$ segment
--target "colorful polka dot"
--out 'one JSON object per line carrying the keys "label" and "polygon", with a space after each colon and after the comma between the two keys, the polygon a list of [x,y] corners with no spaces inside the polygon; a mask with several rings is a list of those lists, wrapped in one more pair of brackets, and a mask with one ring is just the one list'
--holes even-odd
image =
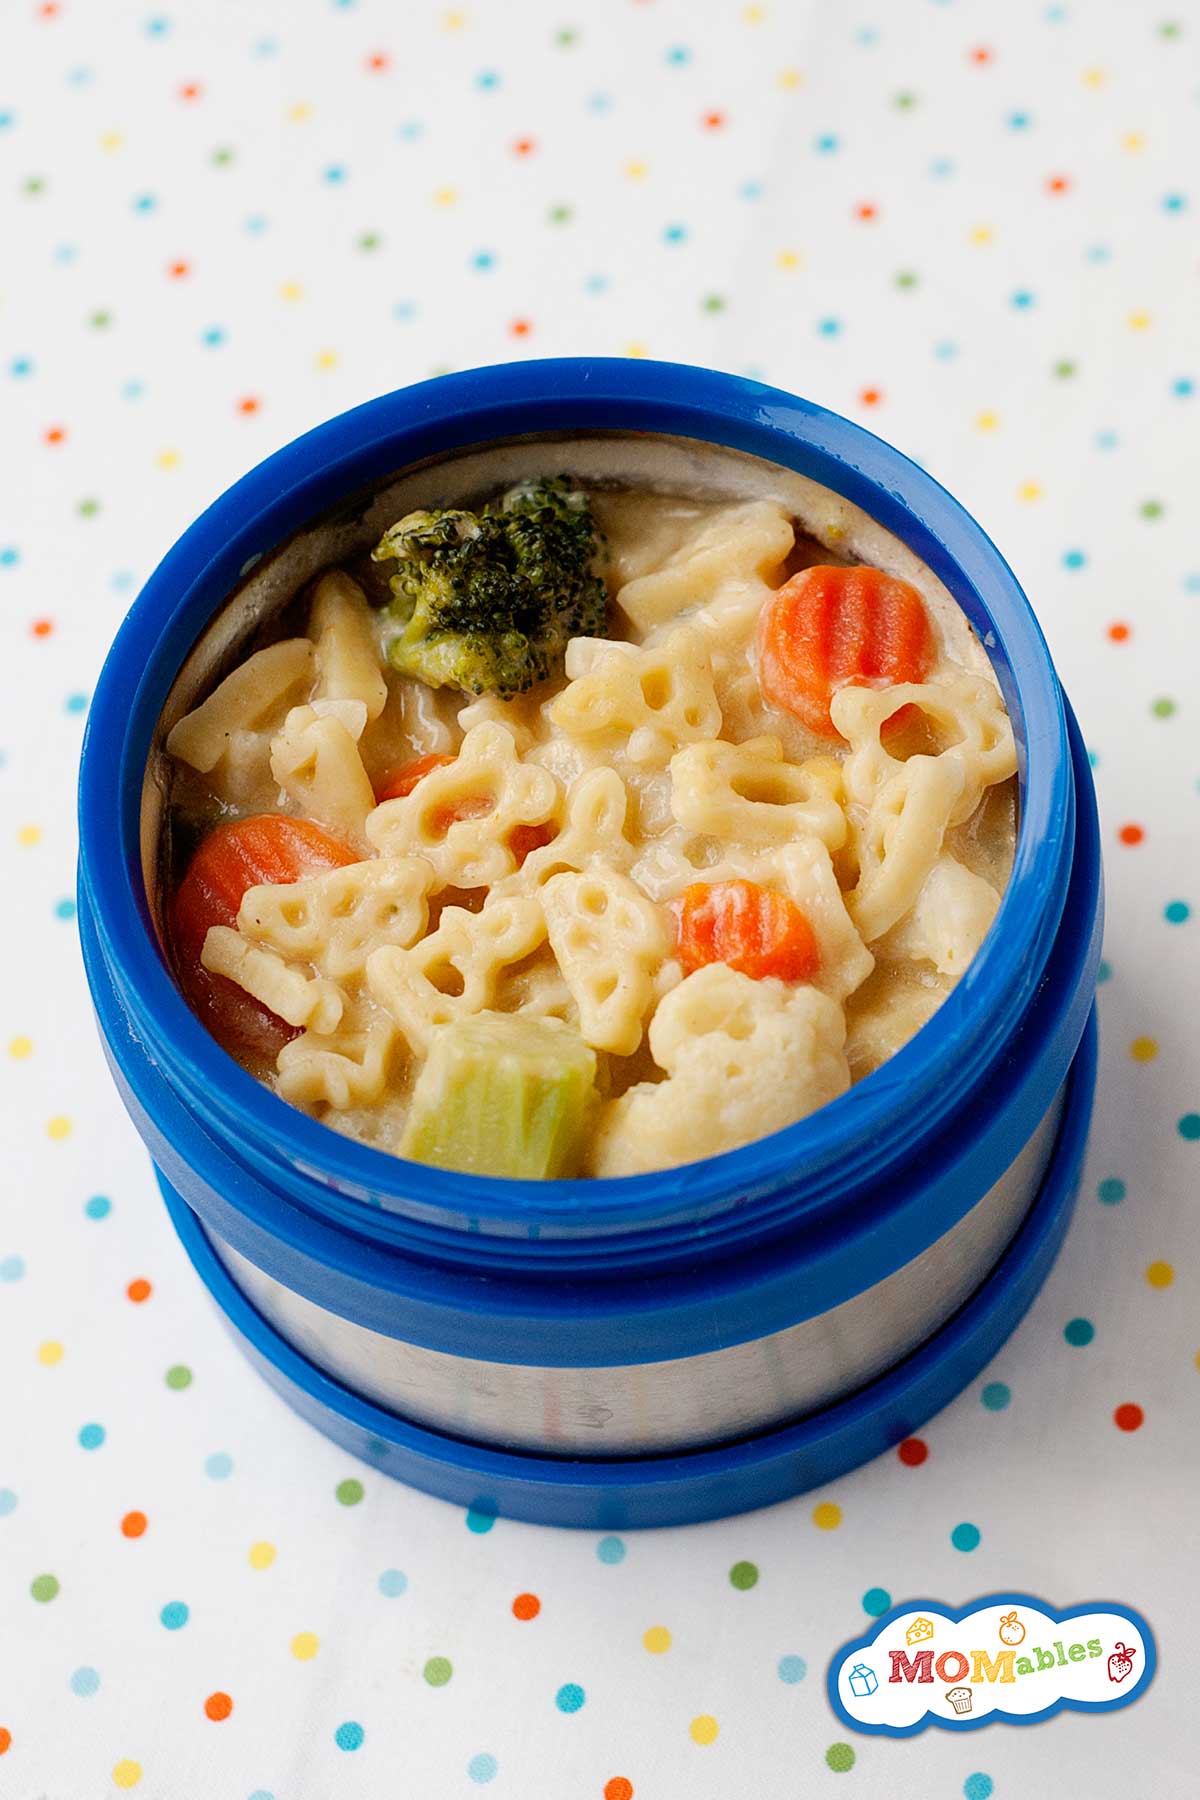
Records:
{"label": "colorful polka dot", "polygon": [[122,1790],[130,1790],[138,1785],[143,1773],[141,1765],[133,1759],[121,1759],[113,1766],[111,1778],[115,1786]]}
{"label": "colorful polka dot", "polygon": [[430,1687],[439,1688],[448,1684],[452,1677],[453,1668],[449,1659],[443,1656],[433,1656],[426,1661],[423,1668],[423,1678]]}
{"label": "colorful polka dot", "polygon": [[626,1546],[621,1538],[614,1536],[609,1536],[600,1540],[596,1548],[596,1553],[599,1560],[606,1565],[615,1566],[624,1560],[626,1553]]}
{"label": "colorful polka dot", "polygon": [[277,1553],[276,1548],[271,1542],[260,1540],[252,1544],[248,1552],[248,1561],[251,1568],[257,1571],[263,1571],[271,1567],[275,1561]]}
{"label": "colorful polka dot", "polygon": [[347,1478],[340,1482],[335,1490],[335,1497],[339,1504],[346,1507],[354,1506],[360,1503],[364,1496],[364,1486],[357,1478]]}
{"label": "colorful polka dot", "polygon": [[164,1628],[170,1631],[176,1631],[186,1625],[190,1616],[190,1610],[186,1603],[177,1600],[167,1602],[161,1609],[159,1616],[160,1621]]}
{"label": "colorful polka dot", "polygon": [[1012,1398],[1011,1390],[1007,1384],[997,1381],[987,1383],[981,1391],[980,1398],[985,1409],[995,1412],[1005,1410],[1009,1405]]}
{"label": "colorful polka dot", "polygon": [[387,1569],[379,1575],[377,1585],[380,1594],[387,1598],[397,1598],[406,1592],[408,1584],[406,1575],[398,1569]]}
{"label": "colorful polka dot", "polygon": [[664,1626],[657,1625],[649,1627],[643,1634],[642,1643],[646,1651],[654,1655],[661,1655],[670,1650],[672,1643],[672,1635],[669,1629]]}
{"label": "colorful polka dot", "polygon": [[541,1610],[541,1603],[539,1597],[532,1593],[525,1592],[516,1596],[512,1602],[511,1609],[513,1615],[518,1621],[529,1622],[536,1618]]}
{"label": "colorful polka dot", "polygon": [[786,1654],[780,1658],[777,1664],[777,1673],[780,1680],[787,1685],[796,1685],[803,1681],[807,1673],[807,1664],[804,1658],[795,1654]]}
{"label": "colorful polka dot", "polygon": [[78,1697],[83,1698],[92,1697],[100,1688],[100,1675],[94,1667],[82,1666],[75,1669],[70,1676],[69,1683],[71,1692]]}
{"label": "colorful polka dot", "polygon": [[871,1617],[879,1617],[890,1609],[892,1602],[891,1594],[886,1589],[879,1587],[872,1587],[865,1592],[862,1597],[863,1610]]}
{"label": "colorful polka dot", "polygon": [[842,1511],[838,1504],[826,1501],[818,1504],[812,1511],[812,1519],[817,1528],[824,1531],[830,1531],[838,1528],[842,1521]]}
{"label": "colorful polka dot", "polygon": [[1066,1343],[1074,1347],[1083,1347],[1091,1343],[1095,1335],[1095,1327],[1091,1320],[1083,1317],[1076,1317],[1067,1322],[1063,1329],[1063,1335]]}
{"label": "colorful polka dot", "polygon": [[555,1695],[555,1705],[560,1712],[570,1714],[577,1712],[584,1706],[586,1699],[585,1689],[577,1683],[569,1682],[560,1686]]}
{"label": "colorful polka dot", "polygon": [[693,1718],[688,1728],[689,1735],[694,1743],[701,1746],[709,1746],[715,1742],[719,1734],[719,1725],[717,1719],[711,1715],[702,1714]]}
{"label": "colorful polka dot", "polygon": [[43,1573],[34,1577],[30,1585],[30,1592],[34,1600],[43,1604],[51,1602],[58,1594],[60,1590],[60,1584],[57,1577],[51,1573]]}
{"label": "colorful polka dot", "polygon": [[963,1785],[963,1800],[991,1800],[994,1790],[994,1784],[991,1776],[985,1773],[978,1772],[968,1775]]}
{"label": "colorful polka dot", "polygon": [[468,1779],[474,1783],[484,1785],[494,1781],[499,1771],[498,1759],[492,1754],[485,1751],[472,1756],[467,1764]]}
{"label": "colorful polka dot", "polygon": [[193,1378],[192,1371],[184,1364],[171,1365],[164,1377],[166,1386],[173,1391],[183,1391],[191,1385]]}
{"label": "colorful polka dot", "polygon": [[746,1591],[753,1588],[759,1580],[759,1570],[754,1563],[746,1561],[739,1561],[733,1565],[729,1573],[729,1579],[732,1586],[741,1591]]}
{"label": "colorful polka dot", "polygon": [[837,1742],[829,1746],[825,1753],[825,1761],[829,1769],[837,1773],[849,1772],[854,1766],[856,1761],[856,1753],[850,1745],[844,1742]]}
{"label": "colorful polka dot", "polygon": [[1136,1403],[1126,1402],[1116,1407],[1113,1413],[1113,1419],[1118,1429],[1124,1432],[1132,1432],[1140,1429],[1144,1421],[1144,1413],[1142,1407]]}
{"label": "colorful polka dot", "polygon": [[204,1714],[211,1722],[222,1722],[229,1718],[233,1710],[233,1700],[228,1693],[218,1690],[209,1694],[204,1702]]}
{"label": "colorful polka dot", "polygon": [[1145,1278],[1149,1285],[1156,1289],[1164,1289],[1172,1285],[1175,1278],[1175,1271],[1173,1265],[1165,1261],[1157,1260],[1150,1263],[1145,1270]]}
{"label": "colorful polka dot", "polygon": [[293,1657],[299,1661],[310,1661],[316,1657],[319,1647],[319,1641],[316,1635],[311,1632],[300,1632],[293,1637],[290,1644],[290,1650]]}
{"label": "colorful polka dot", "polygon": [[970,1552],[977,1548],[981,1540],[981,1532],[975,1524],[968,1522],[961,1522],[955,1526],[951,1532],[951,1542],[954,1548],[963,1552]]}

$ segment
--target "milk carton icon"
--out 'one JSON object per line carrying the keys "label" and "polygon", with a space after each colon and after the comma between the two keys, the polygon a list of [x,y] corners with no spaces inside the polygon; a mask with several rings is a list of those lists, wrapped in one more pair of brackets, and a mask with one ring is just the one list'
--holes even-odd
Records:
{"label": "milk carton icon", "polygon": [[863,1662],[859,1662],[853,1665],[849,1673],[849,1685],[853,1694],[859,1698],[868,1697],[878,1689],[878,1680],[872,1668]]}

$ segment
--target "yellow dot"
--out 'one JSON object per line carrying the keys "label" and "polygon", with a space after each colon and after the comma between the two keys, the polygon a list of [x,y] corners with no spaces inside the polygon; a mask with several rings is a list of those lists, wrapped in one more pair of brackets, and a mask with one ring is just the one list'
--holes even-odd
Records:
{"label": "yellow dot", "polygon": [[64,1355],[64,1347],[60,1341],[54,1340],[46,1340],[37,1347],[37,1360],[43,1367],[52,1367],[60,1363]]}
{"label": "yellow dot", "polygon": [[115,1786],[125,1790],[132,1789],[140,1782],[143,1772],[140,1764],[130,1759],[121,1759],[112,1769],[112,1779]]}
{"label": "yellow dot", "polygon": [[776,263],[779,268],[785,270],[793,270],[801,266],[802,259],[797,251],[789,249],[779,250],[776,256]]}
{"label": "yellow dot", "polygon": [[1129,314],[1127,321],[1130,330],[1141,331],[1148,329],[1151,324],[1151,315],[1147,312],[1140,310]]}
{"label": "yellow dot", "polygon": [[644,161],[635,159],[626,163],[624,167],[624,175],[631,180],[639,181],[645,178],[648,172],[648,166]]}
{"label": "yellow dot", "polygon": [[1043,490],[1041,484],[1033,480],[1022,482],[1017,490],[1019,499],[1026,502],[1032,502],[1042,498]]}
{"label": "yellow dot", "polygon": [[301,283],[295,280],[289,280],[280,285],[279,296],[284,302],[294,302],[302,299],[304,290]]}
{"label": "yellow dot", "polygon": [[49,1137],[54,1141],[63,1141],[69,1136],[72,1128],[70,1119],[61,1115],[56,1115],[49,1120],[46,1127]]}
{"label": "yellow dot", "polygon": [[453,186],[444,186],[436,189],[433,195],[434,203],[440,207],[448,207],[454,205],[459,197],[458,192]]}
{"label": "yellow dot", "polygon": [[467,21],[465,13],[458,10],[453,10],[446,13],[443,18],[443,28],[448,31],[458,31],[464,29]]}
{"label": "yellow dot", "polygon": [[744,7],[742,16],[745,23],[755,25],[763,22],[767,15],[766,7],[751,4]]}
{"label": "yellow dot", "polygon": [[977,246],[985,246],[991,244],[993,240],[993,231],[991,227],[986,225],[976,225],[970,232],[970,242]]}
{"label": "yellow dot", "polygon": [[1200,1370],[1200,1349],[1196,1353],[1194,1361],[1198,1372]]}
{"label": "yellow dot", "polygon": [[995,411],[985,409],[977,414],[974,422],[977,429],[985,432],[995,430],[999,423],[999,416]]}
{"label": "yellow dot", "polygon": [[699,1715],[692,1720],[689,1726],[689,1734],[693,1741],[699,1745],[709,1745],[715,1741],[719,1733],[719,1726],[717,1721],[712,1715]]}
{"label": "yellow dot", "polygon": [[1121,139],[1121,147],[1128,152],[1137,152],[1143,149],[1146,143],[1146,137],[1143,132],[1135,130],[1124,133]]}
{"label": "yellow dot", "polygon": [[315,1634],[310,1632],[300,1632],[292,1639],[290,1647],[292,1655],[298,1660],[305,1661],[311,1660],[316,1656],[319,1646],[319,1640]]}
{"label": "yellow dot", "polygon": [[112,152],[121,148],[125,141],[124,136],[119,132],[112,129],[101,134],[99,138],[99,144],[101,149],[106,152]]}
{"label": "yellow dot", "polygon": [[648,352],[646,345],[639,342],[635,342],[627,345],[625,351],[626,356],[633,359],[638,359],[646,357]]}
{"label": "yellow dot", "polygon": [[158,468],[165,471],[173,470],[180,464],[180,453],[173,449],[165,449],[158,452],[155,458],[155,463]]}
{"label": "yellow dot", "polygon": [[312,115],[313,108],[309,102],[297,102],[288,107],[286,114],[288,121],[297,123],[306,122]]}
{"label": "yellow dot", "polygon": [[789,68],[781,71],[778,77],[778,85],[785,90],[795,90],[801,86],[804,78],[802,72],[793,68]]}
{"label": "yellow dot", "polygon": [[320,370],[328,370],[336,367],[339,359],[336,352],[328,348],[317,353],[315,360],[315,366]]}
{"label": "yellow dot", "polygon": [[33,847],[39,843],[42,835],[42,828],[35,824],[28,824],[19,828],[17,835],[18,843],[23,847]]}
{"label": "yellow dot", "polygon": [[835,1503],[826,1501],[820,1503],[813,1509],[812,1518],[815,1525],[822,1530],[834,1530],[841,1524],[842,1514],[840,1506]]}
{"label": "yellow dot", "polygon": [[1129,1053],[1133,1060],[1140,1063],[1150,1062],[1158,1056],[1158,1043],[1153,1037],[1141,1036],[1134,1039],[1129,1045]]}
{"label": "yellow dot", "polygon": [[32,1039],[25,1035],[18,1035],[11,1040],[9,1046],[9,1055],[18,1060],[24,1060],[31,1056],[33,1049]]}
{"label": "yellow dot", "polygon": [[672,1641],[671,1631],[663,1626],[652,1626],[645,1631],[642,1641],[645,1649],[652,1654],[662,1654],[670,1649]]}
{"label": "yellow dot", "polygon": [[1175,1272],[1173,1266],[1166,1261],[1156,1260],[1146,1267],[1145,1273],[1148,1283],[1153,1287],[1159,1289],[1166,1288],[1172,1284]]}
{"label": "yellow dot", "polygon": [[1084,85],[1093,89],[1101,87],[1107,79],[1106,72],[1098,68],[1091,68],[1083,72],[1082,80]]}
{"label": "yellow dot", "polygon": [[272,1565],[276,1557],[276,1550],[274,1545],[266,1541],[258,1541],[251,1545],[248,1555],[248,1559],[251,1567],[256,1570],[265,1570]]}

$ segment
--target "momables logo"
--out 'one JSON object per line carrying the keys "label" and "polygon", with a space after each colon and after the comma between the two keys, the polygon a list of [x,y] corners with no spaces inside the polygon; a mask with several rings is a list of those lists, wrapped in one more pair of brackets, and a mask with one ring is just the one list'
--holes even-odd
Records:
{"label": "momables logo", "polygon": [[894,1609],[874,1624],[872,1632],[843,1646],[829,1666],[828,1691],[834,1710],[849,1727],[868,1734],[911,1735],[933,1725],[958,1731],[1001,1721],[1026,1724],[1046,1719],[1062,1708],[1086,1712],[1115,1710],[1140,1698],[1153,1676],[1157,1654],[1149,1626],[1138,1613],[1112,1602],[1089,1603],[1062,1612],[1028,1595],[985,1596],[961,1612],[927,1600]]}

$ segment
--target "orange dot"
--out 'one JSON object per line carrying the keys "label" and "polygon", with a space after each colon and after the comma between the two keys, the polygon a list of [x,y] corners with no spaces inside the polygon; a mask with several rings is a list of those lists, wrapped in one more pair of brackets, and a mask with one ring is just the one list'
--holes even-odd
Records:
{"label": "orange dot", "polygon": [[49,20],[57,17],[61,9],[56,0],[44,0],[38,9],[38,14],[41,18]]}
{"label": "orange dot", "polygon": [[257,412],[260,408],[261,404],[260,400],[252,396],[247,396],[238,401],[238,410],[243,414],[249,415]]}
{"label": "orange dot", "polygon": [[972,49],[969,54],[971,61],[977,65],[985,65],[993,60],[994,52],[988,47],[980,46]]}
{"label": "orange dot", "polygon": [[148,1522],[146,1516],[143,1512],[134,1510],[127,1513],[121,1520],[121,1531],[126,1538],[133,1539],[140,1538],[146,1531]]}
{"label": "orange dot", "polygon": [[12,1741],[11,1733],[7,1727],[0,1727],[0,1755],[6,1753],[10,1746]]}
{"label": "orange dot", "polygon": [[54,629],[52,621],[43,617],[34,621],[31,628],[32,634],[36,637],[42,638],[50,636]]}
{"label": "orange dot", "polygon": [[863,405],[872,407],[878,405],[882,399],[882,391],[873,387],[862,390],[859,397]]}
{"label": "orange dot", "polygon": [[53,426],[46,429],[43,435],[45,443],[53,445],[59,444],[65,441],[67,435],[66,428],[59,426]]}
{"label": "orange dot", "polygon": [[512,149],[515,155],[524,157],[533,154],[536,149],[536,141],[528,137],[521,137],[513,142]]}
{"label": "orange dot", "polygon": [[523,337],[528,335],[532,329],[531,321],[523,318],[519,318],[511,322],[509,329],[512,336]]}
{"label": "orange dot", "polygon": [[390,66],[390,57],[384,52],[378,51],[371,54],[366,60],[367,70],[376,71],[384,71]]}
{"label": "orange dot", "polygon": [[1112,642],[1119,643],[1127,642],[1131,634],[1131,628],[1126,622],[1116,622],[1108,627],[1107,636]]}
{"label": "orange dot", "polygon": [[539,1597],[531,1593],[521,1593],[513,1600],[511,1609],[514,1617],[522,1621],[528,1621],[538,1616],[541,1609],[541,1603]]}
{"label": "orange dot", "polygon": [[717,129],[723,126],[725,122],[725,116],[720,110],[715,110],[705,113],[702,122],[705,129]]}
{"label": "orange dot", "polygon": [[855,217],[862,221],[871,221],[877,217],[877,208],[874,203],[864,202],[858,204],[855,208]]}
{"label": "orange dot", "polygon": [[188,102],[199,98],[202,92],[201,84],[194,82],[188,82],[181,85],[178,91],[180,99]]}
{"label": "orange dot", "polygon": [[625,1776],[615,1776],[606,1783],[603,1791],[605,1800],[633,1800],[634,1790],[632,1783]]}
{"label": "orange dot", "polygon": [[144,1278],[136,1278],[128,1284],[126,1291],[129,1300],[139,1304],[145,1301],[150,1295],[152,1291],[151,1283]]}
{"label": "orange dot", "polygon": [[168,266],[168,276],[174,279],[184,278],[189,272],[190,266],[186,260],[180,260],[172,263]]}
{"label": "orange dot", "polygon": [[1046,186],[1048,191],[1053,194],[1060,194],[1068,191],[1070,184],[1069,179],[1061,174],[1047,178]]}
{"label": "orange dot", "polygon": [[204,1703],[204,1710],[207,1717],[214,1722],[222,1721],[228,1718],[233,1709],[233,1701],[227,1693],[216,1691],[208,1696]]}
{"label": "orange dot", "polygon": [[1145,1063],[1155,1060],[1158,1054],[1159,1047],[1156,1039],[1148,1036],[1139,1036],[1130,1042],[1129,1053],[1134,1062]]}
{"label": "orange dot", "polygon": [[1166,1261],[1157,1260],[1148,1265],[1145,1271],[1146,1280],[1153,1288],[1162,1289],[1171,1285],[1174,1279],[1174,1267]]}
{"label": "orange dot", "polygon": [[1126,1432],[1131,1432],[1139,1429],[1144,1420],[1144,1412],[1140,1405],[1133,1403],[1123,1403],[1114,1410],[1113,1416],[1114,1422],[1119,1429]]}
{"label": "orange dot", "polygon": [[1136,846],[1144,840],[1145,834],[1144,828],[1140,825],[1135,823],[1131,823],[1121,826],[1117,834],[1120,842],[1128,846]]}

